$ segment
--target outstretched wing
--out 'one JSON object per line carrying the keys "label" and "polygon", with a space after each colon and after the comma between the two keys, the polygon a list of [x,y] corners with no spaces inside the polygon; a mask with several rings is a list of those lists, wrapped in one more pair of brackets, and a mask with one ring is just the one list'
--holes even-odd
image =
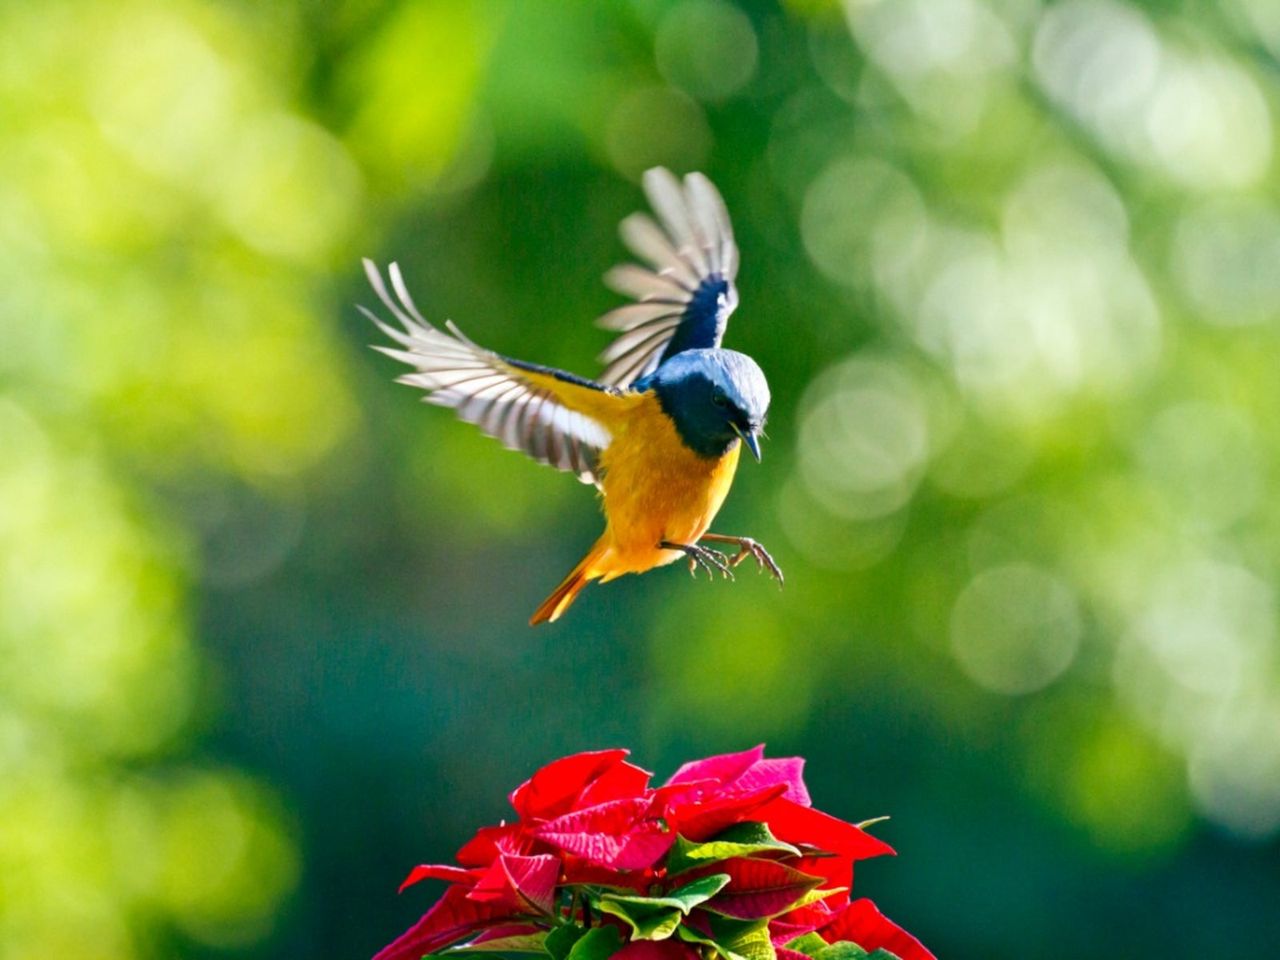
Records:
{"label": "outstretched wing", "polygon": [[453,408],[459,417],[536,460],[576,474],[583,482],[596,483],[598,457],[612,440],[607,424],[611,406],[621,405],[619,390],[560,371],[504,357],[481,347],[466,338],[450,320],[442,331],[425,320],[412,301],[397,264],[391,264],[388,273],[395,295],[393,299],[378,268],[368,259],[363,261],[370,284],[401,327],[390,326],[364,307],[358,308],[403,349],[375,345],[376,349],[415,368],[397,380],[427,390],[426,402]]}
{"label": "outstretched wing", "polygon": [[628,249],[649,264],[648,268],[633,264],[618,266],[605,275],[606,284],[638,301],[610,311],[599,319],[599,326],[622,332],[599,358],[608,365],[600,378],[603,383],[623,388],[654,370],[663,360],[686,349],[719,347],[730,314],[737,306],[738,296],[734,283],[738,267],[738,251],[725,205],[716,189],[702,173],[689,173],[682,182],[663,167],[647,170],[642,184],[661,225],[642,212],[625,218],[619,230]]}

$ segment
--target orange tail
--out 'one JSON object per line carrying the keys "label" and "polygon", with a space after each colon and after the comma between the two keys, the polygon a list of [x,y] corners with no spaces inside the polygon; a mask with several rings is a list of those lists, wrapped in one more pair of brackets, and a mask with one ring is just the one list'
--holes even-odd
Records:
{"label": "orange tail", "polygon": [[578,594],[590,580],[598,578],[603,572],[596,565],[608,549],[602,537],[579,563],[541,604],[531,617],[529,624],[533,626],[545,622],[555,622],[575,600]]}

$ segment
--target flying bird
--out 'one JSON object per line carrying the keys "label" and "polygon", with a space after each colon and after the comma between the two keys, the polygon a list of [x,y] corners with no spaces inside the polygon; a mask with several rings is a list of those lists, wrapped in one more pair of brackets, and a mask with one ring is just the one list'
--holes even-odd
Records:
{"label": "flying bird", "polygon": [[[784,575],[764,547],[751,538],[707,532],[730,488],[743,445],[757,459],[771,395],[763,372],[750,356],[720,347],[729,317],[739,302],[734,283],[740,259],[725,205],[714,185],[699,172],[680,180],[664,168],[647,170],[642,185],[658,220],[637,212],[620,223],[623,242],[646,266],[630,263],[609,270],[605,282],[632,301],[601,316],[598,325],[620,333],[601,356],[606,368],[597,380],[504,356],[475,344],[450,320],[441,329],[428,322],[416,308],[396,263],[389,266],[390,289],[375,264],[363,261],[370,284],[399,326],[390,325],[363,307],[358,308],[397,345],[374,347],[413,368],[398,381],[427,391],[424,401],[447,407],[510,447],[599,487],[607,526],[595,545],[532,615],[531,625],[558,619],[590,580],[606,582],[624,574],[639,573],[685,558],[693,575],[700,569],[732,579],[732,569],[749,557],[781,583]],[[709,542],[738,548],[733,555],[704,545]]]}

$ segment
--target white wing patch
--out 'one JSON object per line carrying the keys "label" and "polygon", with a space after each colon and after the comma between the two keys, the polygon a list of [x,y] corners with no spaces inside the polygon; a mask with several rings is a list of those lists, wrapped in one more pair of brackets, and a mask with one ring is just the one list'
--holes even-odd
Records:
{"label": "white wing patch", "polygon": [[581,388],[614,391],[559,371],[505,358],[470,341],[450,320],[443,331],[428,323],[415,306],[396,263],[387,270],[396,297],[392,297],[378,268],[368,258],[363,262],[370,284],[401,327],[390,326],[361,305],[360,311],[404,349],[382,346],[373,347],[415,369],[397,380],[427,391],[426,402],[453,408],[461,419],[472,423],[510,448],[524,452],[536,460],[575,474],[585,483],[598,483],[597,458],[612,440],[609,431],[595,419],[569,407],[531,375],[550,376]]}

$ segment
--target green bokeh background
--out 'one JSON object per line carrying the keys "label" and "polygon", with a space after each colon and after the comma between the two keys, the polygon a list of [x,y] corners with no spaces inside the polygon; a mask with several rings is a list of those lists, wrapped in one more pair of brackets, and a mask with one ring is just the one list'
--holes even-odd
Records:
{"label": "green bokeh background", "polygon": [[[474,827],[505,815],[505,793],[540,763],[568,751],[623,744],[664,777],[684,758],[768,741],[771,753],[805,755],[817,805],[853,820],[892,814],[878,829],[901,856],[860,866],[857,886],[945,958],[1273,957],[1280,935],[1280,664],[1277,647],[1280,294],[1280,9],[1273,0],[875,0],[541,2],[55,0],[0,4],[0,958],[364,958],[425,910],[431,891],[394,892],[413,863],[447,859]],[[360,255],[400,261],[421,309],[500,351],[590,374],[606,338],[589,320],[619,302],[598,280],[623,255],[615,224],[640,205],[639,172],[656,163],[710,174],[726,196],[742,247],[741,302],[727,338],[768,372],[775,399],[763,465],[745,464],[717,528],[761,538],[788,572],[783,592],[763,578],[695,584],[678,567],[588,590],[561,624],[530,631],[526,616],[594,539],[600,523],[590,490],[508,452],[392,383],[396,365],[369,351]]]}

